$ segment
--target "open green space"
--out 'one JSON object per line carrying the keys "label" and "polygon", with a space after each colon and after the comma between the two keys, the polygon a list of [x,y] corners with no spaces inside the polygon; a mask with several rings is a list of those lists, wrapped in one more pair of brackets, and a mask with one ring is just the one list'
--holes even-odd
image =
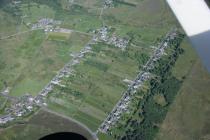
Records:
{"label": "open green space", "polygon": [[53,20],[55,13],[55,11],[50,7],[46,5],[38,5],[37,3],[33,3],[27,4],[29,3],[25,3],[20,5],[21,14],[24,15],[25,15],[23,19],[23,22],[24,20],[25,24],[29,24],[37,22],[39,19],[44,18],[52,18]]}
{"label": "open green space", "polygon": [[105,23],[112,26],[113,28],[117,27],[115,33],[121,36],[125,36],[132,33],[137,37],[135,38],[139,41],[143,40],[144,42],[149,41],[151,41],[150,42],[155,40],[157,36],[156,37],[157,32],[160,36],[165,34],[171,27],[171,26],[176,24],[175,18],[171,12],[168,11],[170,10],[167,6],[166,2],[163,0],[145,0],[141,1],[138,1],[138,2],[135,7],[123,5],[120,5],[114,8],[109,9],[104,11],[104,15],[103,18]]}
{"label": "open green space", "polygon": [[84,47],[84,46],[88,41],[90,37],[78,34],[79,33],[72,33],[71,37],[63,41],[50,41],[46,36],[44,32],[40,30],[41,31],[35,31],[27,33],[17,37],[6,40],[1,40],[1,47],[0,45],[1,53],[1,67],[0,72],[1,74],[0,79],[1,79],[0,86],[1,90],[6,86],[10,87],[10,95],[14,96],[18,96],[23,95],[27,93],[35,95],[56,75],[56,72],[63,67],[65,63],[66,63],[71,59],[70,54],[71,53],[79,52],[80,49]]}
{"label": "open green space", "polygon": [[[67,14],[70,14],[60,7],[66,1],[59,1],[59,4],[56,5],[56,1],[50,1],[46,3],[45,1],[28,1],[24,0],[19,3],[15,4],[15,2],[2,0],[1,3],[5,5],[0,7],[0,20],[1,18],[0,26],[0,37],[4,38],[4,37],[18,33],[20,34],[10,38],[1,40],[0,50],[0,75],[0,88],[1,90],[7,86],[9,86],[11,91],[10,90],[12,96],[19,96],[27,93],[35,95],[42,89],[63,65],[71,59],[70,53],[79,52],[81,49],[88,41],[90,37],[83,35],[75,33],[72,34],[71,37],[67,34],[61,33],[51,33],[46,36],[44,32],[40,30],[37,31],[29,31],[31,24],[36,22],[42,18],[50,18],[54,19],[56,17],[62,21],[64,27],[69,27],[73,21],[77,21],[80,23],[72,23],[78,26],[78,28],[82,26],[85,30],[89,30],[89,26],[95,26],[95,24],[92,24],[95,18],[87,24],[87,19],[91,19],[89,14],[84,12],[82,16],[80,16],[84,18],[82,21],[78,14],[70,16]],[[69,18],[66,22],[65,18]],[[28,31],[30,32],[22,32],[23,31]]]}
{"label": "open green space", "polygon": [[0,25],[0,38],[4,37],[8,35],[13,34],[17,32],[16,29],[16,24],[18,24],[18,23],[12,16],[1,9],[0,10],[0,22],[1,20]]}

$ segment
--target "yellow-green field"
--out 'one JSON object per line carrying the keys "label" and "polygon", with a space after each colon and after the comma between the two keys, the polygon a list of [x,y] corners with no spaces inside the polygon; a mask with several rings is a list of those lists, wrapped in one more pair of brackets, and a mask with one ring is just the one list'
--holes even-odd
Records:
{"label": "yellow-green field", "polygon": [[[0,77],[1,81],[0,84],[1,90],[4,86],[5,81],[11,90],[10,95],[14,96],[18,96],[23,95],[27,93],[35,95],[56,75],[57,71],[63,67],[65,63],[71,60],[70,53],[78,52],[88,41],[90,37],[74,33],[72,34],[72,38],[69,38],[69,34],[59,34],[59,39],[65,37],[65,40],[59,41],[51,41],[48,39],[43,31],[34,31],[29,33],[28,33],[9,39],[5,40],[1,40],[1,47],[0,45],[1,53],[1,62],[2,66],[0,71],[1,75]],[[57,39],[58,34],[53,34],[53,37]]]}
{"label": "yellow-green field", "polygon": [[54,40],[57,41],[55,40],[60,41],[65,41],[69,39],[71,33],[66,33],[54,32],[50,32],[49,34],[48,32],[48,36],[47,39],[50,40]]}

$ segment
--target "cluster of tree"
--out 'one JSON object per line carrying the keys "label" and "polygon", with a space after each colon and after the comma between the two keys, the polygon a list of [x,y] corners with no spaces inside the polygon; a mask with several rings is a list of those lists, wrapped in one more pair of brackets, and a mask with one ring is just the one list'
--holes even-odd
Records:
{"label": "cluster of tree", "polygon": [[105,49],[105,44],[103,43],[96,43],[98,44],[94,44],[91,46],[93,51],[94,52],[98,53],[103,50],[104,47]]}
{"label": "cluster of tree", "polygon": [[135,55],[135,59],[137,59],[139,69],[141,69],[144,64],[148,61],[149,57],[147,54],[137,51],[137,53],[136,51],[134,57]]}
{"label": "cluster of tree", "polygon": [[71,89],[73,88],[67,87],[57,87],[60,88],[60,91],[66,93],[68,93],[64,96],[68,96],[68,94],[73,96],[77,99],[80,99],[84,97],[84,94],[76,90]]}
{"label": "cluster of tree", "polygon": [[12,2],[12,0],[0,0],[0,8],[6,7],[4,6]]}
{"label": "cluster of tree", "polygon": [[130,45],[131,43],[136,45],[137,46],[141,46],[144,44],[140,43],[139,44],[139,40],[142,40],[142,36],[140,32],[137,30],[132,30],[127,33],[126,34],[127,38],[128,37]]}
{"label": "cluster of tree", "polygon": [[11,3],[12,2],[3,2],[3,5],[0,4],[2,7],[0,7],[2,10],[11,15],[15,18],[16,18],[17,21],[19,19],[20,21],[20,16],[22,16],[22,13],[19,6]]}

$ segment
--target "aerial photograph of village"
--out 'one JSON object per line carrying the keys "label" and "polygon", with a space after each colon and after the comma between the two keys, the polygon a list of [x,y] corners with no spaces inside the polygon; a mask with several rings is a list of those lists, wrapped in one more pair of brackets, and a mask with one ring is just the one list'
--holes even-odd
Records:
{"label": "aerial photograph of village", "polygon": [[87,140],[210,140],[210,74],[205,68],[183,29],[165,0],[0,0],[0,140],[38,140],[50,134],[61,132],[72,132],[80,135]]}

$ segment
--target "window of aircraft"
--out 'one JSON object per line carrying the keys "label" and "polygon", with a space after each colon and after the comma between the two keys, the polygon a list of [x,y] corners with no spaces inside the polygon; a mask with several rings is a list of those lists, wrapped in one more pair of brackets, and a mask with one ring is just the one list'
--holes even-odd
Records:
{"label": "window of aircraft", "polygon": [[208,7],[210,7],[210,0],[205,0],[206,4],[207,2]]}

